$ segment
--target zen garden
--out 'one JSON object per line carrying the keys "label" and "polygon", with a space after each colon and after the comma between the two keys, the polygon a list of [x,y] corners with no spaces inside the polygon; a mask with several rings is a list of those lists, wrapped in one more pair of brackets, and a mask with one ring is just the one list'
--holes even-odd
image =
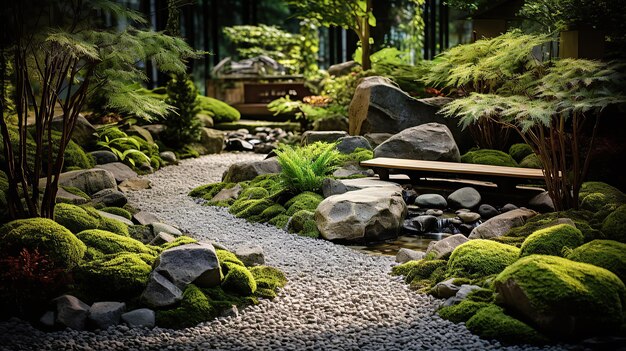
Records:
{"label": "zen garden", "polygon": [[0,28],[0,350],[626,350],[626,119],[626,0],[10,0],[2,3]]}

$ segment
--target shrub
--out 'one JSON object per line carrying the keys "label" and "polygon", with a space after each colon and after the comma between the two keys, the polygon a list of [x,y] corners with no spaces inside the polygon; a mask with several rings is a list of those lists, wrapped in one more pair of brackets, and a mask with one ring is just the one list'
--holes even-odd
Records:
{"label": "shrub", "polygon": [[281,174],[281,178],[285,187],[294,192],[298,193],[308,191],[320,191],[324,178],[331,174],[335,168],[340,153],[336,150],[335,145],[317,142],[304,147],[294,148],[288,145],[284,145],[275,150],[279,162],[282,168]]}
{"label": "shrub", "polygon": [[532,149],[529,144],[523,143],[519,143],[517,144],[513,144],[509,149],[509,154],[515,161],[519,163],[526,157],[534,153]]}
{"label": "shrub", "polygon": [[157,311],[156,316],[156,322],[160,327],[169,328],[181,328],[192,327],[200,323],[208,320],[217,314],[209,302],[209,300],[202,290],[190,283],[184,291],[180,307],[168,310],[161,311]]}
{"label": "shrub", "polygon": [[257,285],[257,290],[255,294],[260,297],[273,298],[276,296],[276,290],[279,288],[283,288],[287,283],[287,279],[282,271],[273,267],[260,265],[250,268],[250,272],[254,278]]}
{"label": "shrub", "polygon": [[226,265],[228,269],[221,286],[225,291],[229,291],[241,296],[248,296],[253,294],[257,288],[256,282],[250,271],[242,265],[227,262]]}
{"label": "shrub", "polygon": [[573,261],[586,263],[607,269],[619,277],[624,282],[626,282],[626,244],[611,240],[595,240],[576,248],[568,253],[566,258]]}
{"label": "shrub", "polygon": [[622,205],[606,217],[602,224],[602,232],[610,239],[626,243],[626,205]]}
{"label": "shrub", "polygon": [[517,260],[520,252],[516,247],[488,240],[478,239],[474,239],[460,245],[453,251],[447,264],[447,275],[451,277],[464,277],[477,278],[499,273],[505,268]]}
{"label": "shrub", "polygon": [[123,252],[140,253],[155,256],[159,253],[154,249],[145,245],[139,241],[129,237],[123,236],[102,230],[94,229],[83,231],[75,235],[86,245],[104,254],[114,254]]}
{"label": "shrub", "polygon": [[467,328],[473,333],[478,335],[485,339],[496,339],[507,344],[544,344],[547,340],[541,334],[523,322],[505,314],[503,309],[495,305],[490,305],[480,309],[466,323]]}
{"label": "shrub", "polygon": [[126,210],[122,208],[118,207],[105,207],[101,209],[101,211],[116,215],[125,218],[129,220],[132,220],[132,214]]}
{"label": "shrub", "polygon": [[481,149],[474,151],[470,151],[465,154],[461,157],[461,162],[465,163],[480,164],[499,166],[516,167],[520,166],[517,163],[510,155],[498,150],[486,149]]}
{"label": "shrub", "polygon": [[37,251],[45,254],[55,267],[66,269],[71,269],[77,265],[82,259],[85,253],[86,247],[78,238],[67,229],[61,225],[49,219],[41,218],[24,219],[15,220],[6,224],[0,228],[0,251],[7,255],[17,256],[24,248],[32,252]]}
{"label": "shrub", "polygon": [[241,116],[239,112],[234,108],[224,102],[210,97],[202,96],[197,96],[199,113],[208,115],[212,117],[215,123],[232,122],[239,120]]}
{"label": "shrub", "polygon": [[167,97],[166,102],[176,109],[170,112],[164,121],[166,128],[162,134],[163,140],[166,144],[174,148],[179,148],[188,143],[200,140],[201,124],[200,120],[195,117],[199,111],[198,104],[198,92],[193,82],[183,75],[179,75],[171,79],[167,85]]}
{"label": "shrub", "polygon": [[439,314],[441,318],[448,320],[454,323],[466,322],[473,316],[481,309],[491,305],[490,303],[484,302],[478,302],[465,299],[458,304],[444,307],[438,310],[438,314]]}
{"label": "shrub", "polygon": [[560,224],[539,230],[528,236],[521,246],[520,256],[526,256],[534,254],[541,254],[559,256],[563,256],[563,250],[568,248],[573,249],[583,244],[584,240],[583,234],[577,228],[567,224]]}

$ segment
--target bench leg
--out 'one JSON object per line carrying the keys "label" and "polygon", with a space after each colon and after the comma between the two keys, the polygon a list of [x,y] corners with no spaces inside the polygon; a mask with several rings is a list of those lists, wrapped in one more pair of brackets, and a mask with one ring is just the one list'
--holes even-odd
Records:
{"label": "bench leg", "polygon": [[377,168],[373,168],[373,169],[376,174],[378,174],[380,180],[387,181],[389,180],[389,169],[383,168]]}

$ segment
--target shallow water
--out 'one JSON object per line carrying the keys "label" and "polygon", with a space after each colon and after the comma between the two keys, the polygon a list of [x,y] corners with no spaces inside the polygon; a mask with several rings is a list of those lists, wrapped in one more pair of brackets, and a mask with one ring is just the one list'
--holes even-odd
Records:
{"label": "shallow water", "polygon": [[427,248],[430,242],[440,240],[450,235],[451,234],[439,233],[429,233],[423,236],[414,236],[402,235],[395,239],[383,242],[364,245],[350,245],[349,247],[361,252],[371,255],[376,255],[395,256],[401,248],[405,248],[418,251],[426,251]]}

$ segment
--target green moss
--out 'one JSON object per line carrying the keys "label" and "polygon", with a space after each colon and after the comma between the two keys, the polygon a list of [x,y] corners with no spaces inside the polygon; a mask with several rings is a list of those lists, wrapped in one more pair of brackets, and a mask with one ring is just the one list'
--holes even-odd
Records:
{"label": "green moss", "polygon": [[126,301],[131,298],[136,297],[144,290],[148,280],[149,275],[152,269],[151,265],[154,259],[152,255],[124,252],[124,253],[105,255],[88,262],[83,263],[75,271],[75,279],[79,287],[94,301],[105,299],[110,299],[113,301]]}
{"label": "green moss", "polygon": [[106,139],[110,140],[127,137],[127,134],[123,132],[117,127],[113,126],[114,127],[108,127],[102,128],[98,130],[98,134],[101,140],[105,140]]}
{"label": "green moss", "polygon": [[343,165],[352,164],[357,164],[363,161],[369,160],[373,158],[373,151],[363,148],[356,148],[353,153],[347,154],[341,154],[338,158],[338,162]]}
{"label": "green moss", "polygon": [[78,238],[67,229],[51,220],[43,218],[19,219],[8,223],[0,228],[0,250],[5,255],[17,255],[22,249],[37,250],[42,254],[46,255],[57,268],[70,269],[76,266],[82,259],[85,253],[86,247]]}
{"label": "green moss", "polygon": [[458,304],[441,308],[437,311],[441,318],[448,320],[454,323],[466,322],[473,316],[481,309],[489,306],[492,304],[485,302],[480,302],[472,301],[465,299]]}
{"label": "green moss", "polygon": [[484,149],[473,151],[468,152],[461,157],[461,162],[465,163],[480,164],[499,166],[518,167],[517,162],[508,154],[498,150]]}
{"label": "green moss", "polygon": [[258,222],[267,222],[274,218],[275,217],[284,213],[285,213],[285,209],[282,205],[278,204],[274,204],[269,207],[265,209],[262,213],[255,217],[249,219]]}
{"label": "green moss", "polygon": [[76,187],[70,186],[61,186],[61,188],[69,193],[83,198],[87,200],[91,200],[91,197],[80,189]]}
{"label": "green moss", "polygon": [[526,256],[534,254],[539,254],[559,256],[563,256],[564,249],[573,249],[583,244],[584,238],[580,230],[568,224],[560,224],[539,230],[527,237],[521,247],[520,256]]}
{"label": "green moss", "polygon": [[[64,153],[64,170],[69,171],[70,168],[77,169],[87,169],[92,168],[95,164],[95,159],[91,154],[87,154],[80,146],[73,141],[69,140],[71,141],[68,143]],[[60,133],[59,138],[60,140]],[[54,141],[54,135],[53,138]]]}
{"label": "green moss", "polygon": [[242,191],[239,196],[237,200],[243,201],[247,200],[256,199],[263,199],[269,197],[269,193],[266,189],[262,187],[250,186]]}
{"label": "green moss", "polygon": [[515,227],[508,231],[505,235],[507,237],[527,237],[536,231],[556,224],[556,220],[560,218],[569,218],[575,223],[576,227],[580,230],[587,241],[602,237],[602,233],[591,227],[588,221],[594,217],[592,212],[581,210],[566,210],[568,211],[556,212],[551,212],[537,215],[527,220],[525,224],[521,226]]}
{"label": "green moss", "polygon": [[297,195],[289,200],[285,204],[286,209],[287,207],[286,215],[292,216],[297,212],[301,210],[306,210],[314,212],[319,204],[324,198],[320,195],[316,193],[310,192],[304,192]]}
{"label": "green moss", "polygon": [[66,227],[72,232],[76,234],[85,230],[94,229],[99,229],[108,231],[125,236],[129,236],[128,228],[127,225],[119,221],[102,216],[92,207],[85,206],[83,207],[70,204],[60,203],[55,206],[55,211],[54,218],[56,222]]}
{"label": "green moss", "polygon": [[129,220],[132,220],[132,214],[126,210],[122,208],[118,207],[105,207],[101,209],[101,211],[116,215],[125,218]]}
{"label": "green moss", "polygon": [[520,167],[527,168],[541,169],[544,167],[543,166],[539,158],[536,154],[533,154],[526,156],[519,164]]}
{"label": "green moss", "polygon": [[[618,189],[612,186],[602,182],[586,182],[582,184],[579,194],[579,200],[581,204],[581,208],[595,212],[600,210],[608,204],[626,204],[626,194],[623,193]],[[593,196],[591,198],[586,201],[588,196]]]}
{"label": "green moss", "polygon": [[[408,284],[416,280],[423,280],[431,278],[434,272],[441,267],[445,267],[447,261],[441,260],[419,260],[417,261],[408,261],[411,262],[416,262],[416,264],[412,265],[408,272],[405,276],[405,280]],[[400,269],[400,271],[407,271],[404,269]]]}
{"label": "green moss", "polygon": [[197,98],[199,111],[200,114],[206,114],[212,117],[215,123],[230,122],[238,121],[241,117],[240,113],[236,109],[225,103],[219,100],[213,98],[199,95]]}
{"label": "green moss", "polygon": [[285,191],[285,187],[281,181],[280,174],[264,174],[256,177],[248,183],[248,187],[259,187],[263,188],[268,191],[269,197],[273,198],[281,193]]}
{"label": "green moss", "polygon": [[474,290],[467,295],[467,300],[473,301],[476,302],[487,302],[492,303],[495,299],[495,295],[493,290],[492,289],[491,284],[489,284],[490,288],[483,288],[475,290]]}
{"label": "green moss", "polygon": [[256,296],[268,298],[274,298],[276,295],[276,290],[279,288],[283,288],[287,283],[287,279],[282,271],[276,268],[268,266],[256,266],[249,269],[257,285],[257,290],[255,294]]}
{"label": "green moss", "polygon": [[392,266],[391,275],[398,276],[407,276],[411,270],[419,265],[420,265],[423,260],[412,260],[401,264],[397,265],[393,267]]}
{"label": "green moss", "polygon": [[230,213],[237,217],[248,218],[259,215],[268,208],[275,204],[271,201],[266,199],[254,199],[250,200],[236,200],[233,204],[229,209]]}
{"label": "green moss", "polygon": [[299,235],[308,237],[317,238],[320,236],[320,233],[315,222],[314,216],[314,212],[306,210],[300,210],[294,213],[289,224],[288,230]]}
{"label": "green moss", "polygon": [[231,188],[236,184],[234,183],[218,182],[220,183],[213,183],[200,186],[195,188],[188,193],[189,196],[194,197],[202,198],[206,200],[210,200],[219,192],[223,189],[227,188]]}
{"label": "green moss", "polygon": [[102,230],[94,229],[80,232],[76,236],[86,245],[99,251],[105,254],[114,254],[123,252],[140,253],[156,256],[158,252],[137,240]]}
{"label": "green moss", "polygon": [[226,266],[228,267],[227,272],[221,285],[224,290],[243,296],[248,296],[253,294],[257,288],[256,282],[250,271],[242,265],[235,264],[230,262],[225,262]]}
{"label": "green moss", "polygon": [[281,229],[285,229],[291,217],[287,215],[283,214],[281,214],[273,218],[268,221],[268,224],[275,226]]}
{"label": "green moss", "polygon": [[566,256],[569,260],[586,263],[607,269],[619,277],[624,282],[626,282],[626,244],[611,240],[595,240],[576,248],[570,252]]}
{"label": "green moss", "polygon": [[211,305],[218,313],[226,309],[230,308],[234,305],[239,306],[243,306],[253,304],[253,305],[258,303],[258,299],[254,296],[240,296],[226,291],[219,286],[214,288],[202,289],[202,290],[209,299],[209,302]]}
{"label": "green moss", "polygon": [[622,205],[606,217],[602,224],[602,231],[608,239],[614,240],[622,242],[626,242],[626,205]]}
{"label": "green moss", "polygon": [[226,263],[234,264],[239,266],[246,267],[245,266],[242,261],[237,258],[235,254],[231,252],[226,250],[216,249],[215,251],[223,273],[226,274],[228,271],[229,267]]}
{"label": "green moss", "polygon": [[170,328],[176,329],[181,328],[192,327],[198,324],[209,320],[216,316],[216,312],[210,303],[209,299],[201,289],[190,283],[183,293],[183,298],[180,307],[168,310],[161,311],[157,311],[156,316],[156,322],[159,327]]}
{"label": "green moss", "polygon": [[490,240],[474,239],[460,245],[453,251],[447,264],[447,275],[451,277],[467,277],[476,278],[499,273],[505,268],[517,260],[520,252],[518,248],[509,245],[498,243]]}
{"label": "green moss", "polygon": [[514,144],[510,147],[508,152],[511,157],[517,162],[521,162],[523,159],[529,155],[533,154],[533,150],[532,149],[528,144],[522,143],[517,143],[519,144]]}
{"label": "green moss", "polygon": [[504,244],[514,246],[520,248],[525,240],[525,237],[514,237],[504,236],[501,236],[497,237],[490,238],[487,240],[490,240]]}
{"label": "green moss", "polygon": [[185,235],[177,237],[174,241],[167,243],[165,243],[161,245],[162,249],[165,250],[175,247],[188,244],[197,243],[197,240],[193,238],[187,236],[183,236]]}
{"label": "green moss", "polygon": [[530,326],[504,313],[503,309],[495,305],[491,305],[480,309],[467,321],[466,326],[472,333],[476,334],[485,339],[495,339],[506,344],[543,344],[548,340]]}

